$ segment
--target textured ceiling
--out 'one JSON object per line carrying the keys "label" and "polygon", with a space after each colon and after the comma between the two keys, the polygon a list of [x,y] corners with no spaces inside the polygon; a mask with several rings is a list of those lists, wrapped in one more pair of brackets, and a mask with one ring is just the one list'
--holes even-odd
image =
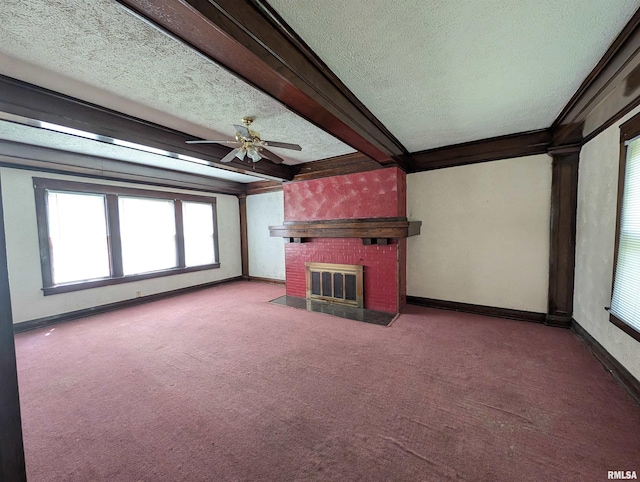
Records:
{"label": "textured ceiling", "polygon": [[[397,0],[268,0],[277,11],[364,104],[411,152],[490,137],[549,127],[639,5],[640,0],[539,0],[535,2],[492,0]],[[288,110],[277,101],[242,82],[221,67],[137,17],[114,0],[3,0],[0,12],[0,74],[23,80],[202,138],[230,139],[235,132],[231,125],[247,114],[257,117],[253,127],[267,139],[301,144],[303,152],[273,149],[291,165],[350,153],[354,150]]]}
{"label": "textured ceiling", "polygon": [[539,0],[535,1],[499,0],[411,0],[399,1],[377,0],[268,0],[270,4],[344,83],[399,140],[411,152],[479,139],[549,127],[640,4],[637,0]]}
{"label": "textured ceiling", "polygon": [[248,115],[257,117],[252,127],[268,140],[296,143],[303,147],[301,152],[273,148],[289,164],[311,161],[353,152],[351,148],[289,111],[277,101],[242,82],[227,71],[134,15],[113,0],[48,0],[44,1],[2,0],[0,11],[0,73],[163,125],[203,138],[230,139],[236,134],[232,125]]}

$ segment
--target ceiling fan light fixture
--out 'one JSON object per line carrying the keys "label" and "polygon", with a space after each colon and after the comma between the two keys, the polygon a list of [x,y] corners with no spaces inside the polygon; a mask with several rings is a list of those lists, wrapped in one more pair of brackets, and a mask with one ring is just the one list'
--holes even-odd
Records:
{"label": "ceiling fan light fixture", "polygon": [[247,150],[247,154],[248,156],[254,163],[259,161],[262,157],[259,153],[257,148],[254,146],[250,146]]}
{"label": "ceiling fan light fixture", "polygon": [[231,143],[232,144],[240,144],[237,148],[229,152],[225,157],[221,159],[221,162],[231,162],[235,156],[241,161],[248,157],[254,164],[262,159],[266,159],[276,164],[281,164],[285,161],[274,153],[266,149],[266,147],[271,147],[301,151],[302,147],[296,144],[281,142],[262,140],[259,133],[248,128],[253,121],[253,117],[244,117],[242,120],[242,126],[233,124],[236,129],[235,140],[186,140],[187,144]]}

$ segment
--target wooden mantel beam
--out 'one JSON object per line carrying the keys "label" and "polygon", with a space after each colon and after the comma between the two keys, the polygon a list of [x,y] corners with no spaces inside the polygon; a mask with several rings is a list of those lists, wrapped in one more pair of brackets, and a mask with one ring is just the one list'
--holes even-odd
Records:
{"label": "wooden mantel beam", "polygon": [[421,221],[410,221],[405,218],[368,218],[364,219],[345,219],[310,221],[287,221],[282,225],[269,227],[271,237],[298,238],[302,239],[318,237],[325,238],[385,238],[396,239],[419,235],[421,230]]}

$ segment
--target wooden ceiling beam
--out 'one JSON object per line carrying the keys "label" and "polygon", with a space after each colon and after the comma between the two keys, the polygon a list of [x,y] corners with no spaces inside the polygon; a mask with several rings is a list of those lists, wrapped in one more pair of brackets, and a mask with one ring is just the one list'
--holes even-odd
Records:
{"label": "wooden ceiling beam", "polygon": [[[248,168],[247,163],[236,159],[230,163],[219,163],[220,159],[231,150],[227,147],[217,144],[185,144],[185,140],[193,138],[193,136],[162,126],[130,116],[5,76],[0,76],[0,111],[28,118],[64,126],[104,136],[140,144],[179,154],[195,157],[208,162],[211,166],[223,168],[231,167],[238,171],[265,175],[276,178],[289,180],[293,178],[294,172],[291,167],[284,165],[277,165],[270,162],[259,162]],[[176,159],[176,163],[184,162]]]}
{"label": "wooden ceiling beam", "polygon": [[546,153],[551,141],[551,132],[547,129],[539,130],[491,138],[417,152],[412,154],[412,162],[410,172],[417,172],[510,158]]}
{"label": "wooden ceiling beam", "polygon": [[117,0],[123,5],[185,42],[245,81],[276,99],[295,112],[345,143],[382,164],[398,165],[404,169],[408,167],[408,153],[398,140],[382,125],[278,15],[267,3],[261,0],[169,0],[161,2],[153,0]]}
{"label": "wooden ceiling beam", "polygon": [[354,153],[325,159],[301,164],[294,166],[296,173],[293,179],[294,181],[315,179],[317,178],[326,177],[363,172],[380,169],[385,167],[368,157],[360,153]]}
{"label": "wooden ceiling beam", "polygon": [[580,144],[587,142],[621,118],[640,103],[640,8],[625,26],[598,63],[586,78],[551,126],[554,146]]}
{"label": "wooden ceiling beam", "polygon": [[59,173],[102,179],[134,182],[143,184],[208,192],[237,195],[246,191],[246,184],[197,174],[182,172],[178,170],[140,164],[97,156],[83,154],[52,148],[33,145],[0,139],[0,166]]}

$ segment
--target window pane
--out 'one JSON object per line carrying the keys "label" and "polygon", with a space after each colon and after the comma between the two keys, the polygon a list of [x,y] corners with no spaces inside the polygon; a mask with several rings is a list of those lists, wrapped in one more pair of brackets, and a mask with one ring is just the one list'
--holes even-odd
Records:
{"label": "window pane", "polygon": [[186,266],[195,266],[215,263],[216,257],[214,250],[213,206],[209,203],[189,202],[183,202],[183,224],[184,230],[185,262]]}
{"label": "window pane", "polygon": [[47,210],[53,284],[58,284],[106,277],[110,276],[110,270],[106,222],[105,199],[103,195],[69,193],[50,191],[47,194]]}
{"label": "window pane", "polygon": [[149,272],[177,267],[175,217],[174,202],[170,200],[147,199],[121,196],[119,200],[119,210],[122,250],[123,272],[127,275]]}
{"label": "window pane", "polygon": [[640,332],[640,141],[636,140],[628,146],[621,217],[620,222],[620,236],[618,242],[618,252],[611,308],[612,314]]}

